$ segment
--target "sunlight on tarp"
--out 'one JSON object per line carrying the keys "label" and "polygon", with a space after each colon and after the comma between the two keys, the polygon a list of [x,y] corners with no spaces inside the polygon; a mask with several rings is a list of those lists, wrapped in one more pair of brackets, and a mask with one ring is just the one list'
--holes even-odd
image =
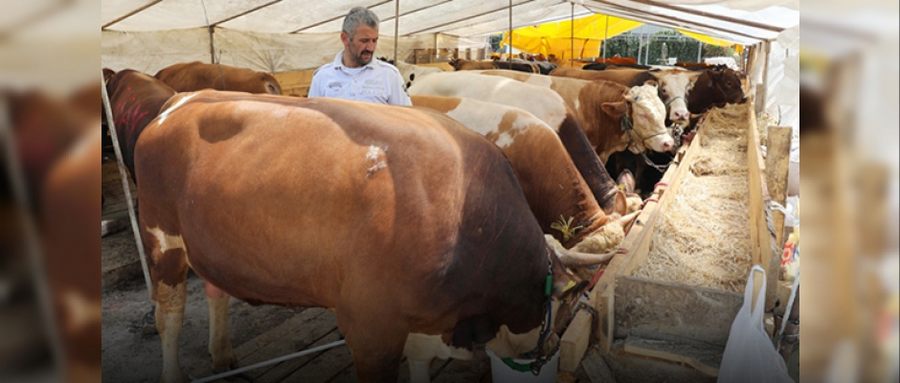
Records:
{"label": "sunlight on tarp", "polygon": [[[571,20],[546,23],[538,25],[519,28],[513,30],[513,47],[522,51],[547,55],[553,54],[560,59],[566,59],[571,58],[572,42],[569,38],[574,38],[574,56],[578,58],[596,56],[604,38],[610,38],[639,27],[642,23],[612,16],[597,14],[574,20],[574,32]],[[505,47],[509,42],[508,32],[502,37],[501,48]]]}

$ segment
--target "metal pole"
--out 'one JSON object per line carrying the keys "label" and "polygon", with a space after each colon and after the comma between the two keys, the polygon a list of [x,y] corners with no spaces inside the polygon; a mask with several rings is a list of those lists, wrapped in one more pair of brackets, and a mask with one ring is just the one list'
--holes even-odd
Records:
{"label": "metal pole", "polygon": [[700,63],[702,62],[702,52],[703,44],[702,42],[698,40],[698,47],[697,62]]}
{"label": "metal pole", "polygon": [[216,64],[215,52],[214,43],[214,27],[209,25],[208,30],[209,35],[210,55],[210,63],[212,64]]}
{"label": "metal pole", "polygon": [[192,383],[202,383],[214,381],[245,372],[254,369],[259,368],[278,363],[288,360],[301,357],[306,355],[340,346],[347,342],[344,340],[339,340],[323,345],[268,360],[247,366],[192,381]]}
{"label": "metal pole", "polygon": [[607,14],[605,18],[606,19],[605,24],[604,38],[602,44],[602,57],[605,59],[607,56],[607,49],[608,29],[609,17]]}
{"label": "metal pole", "polygon": [[574,67],[574,2],[570,2],[570,66]]}
{"label": "metal pole", "polygon": [[148,266],[135,210],[129,183],[129,178],[122,157],[122,153],[120,148],[112,112],[111,104],[109,100],[105,80],[101,75],[102,86],[101,89],[102,102],[105,107],[108,127],[116,158],[123,189],[125,193],[126,201],[133,233],[137,247],[147,289],[151,303],[153,302],[153,289],[149,274]]}
{"label": "metal pole", "polygon": [[643,35],[639,34],[638,37],[639,41],[638,42],[637,63],[640,64],[642,56],[643,48],[642,43],[643,45]]}
{"label": "metal pole", "polygon": [[398,45],[398,38],[399,16],[399,0],[394,0],[395,4],[394,33],[393,60],[395,64],[397,63]]}
{"label": "metal pole", "polygon": [[645,61],[645,65],[651,65],[650,62],[650,47],[652,40],[652,36],[648,36],[647,40],[645,56],[644,57]]}
{"label": "metal pole", "polygon": [[513,44],[513,32],[512,25],[513,21],[512,16],[512,0],[509,0],[508,5],[508,33],[509,39],[508,48],[509,52],[507,56],[507,61],[511,63],[511,59]]}

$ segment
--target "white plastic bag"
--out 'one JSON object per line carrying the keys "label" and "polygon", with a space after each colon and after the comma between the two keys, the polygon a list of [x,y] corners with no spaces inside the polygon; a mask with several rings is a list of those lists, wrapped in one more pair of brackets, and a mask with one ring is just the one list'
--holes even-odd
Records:
{"label": "white plastic bag", "polygon": [[[780,382],[791,383],[794,381],[789,377],[784,361],[775,349],[764,329],[763,318],[765,300],[766,284],[765,271],[756,264],[751,270],[745,290],[744,301],[732,324],[730,332],[719,371],[718,382],[732,383],[737,382]],[[754,288],[753,272],[758,272],[763,275],[762,284],[755,307],[751,308]]]}

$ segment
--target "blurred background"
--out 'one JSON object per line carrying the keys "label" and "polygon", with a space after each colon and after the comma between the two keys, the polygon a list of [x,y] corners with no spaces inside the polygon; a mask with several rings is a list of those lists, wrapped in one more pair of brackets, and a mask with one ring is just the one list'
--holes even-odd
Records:
{"label": "blurred background", "polygon": [[[0,381],[100,381],[100,119],[99,0],[1,0],[0,5],[0,237]],[[898,2],[889,0],[813,1],[801,3],[800,106],[800,150],[792,155],[792,165],[800,170],[799,187],[804,205],[790,227],[803,223],[803,243],[799,269],[791,271],[796,279],[805,274],[800,296],[803,324],[796,347],[799,351],[800,382],[898,382],[898,308],[900,301],[898,234],[900,115],[898,42]]]}
{"label": "blurred background", "polygon": [[0,2],[0,156],[0,323],[0,382],[99,382],[100,344],[100,126],[99,1],[68,0],[4,1]]}

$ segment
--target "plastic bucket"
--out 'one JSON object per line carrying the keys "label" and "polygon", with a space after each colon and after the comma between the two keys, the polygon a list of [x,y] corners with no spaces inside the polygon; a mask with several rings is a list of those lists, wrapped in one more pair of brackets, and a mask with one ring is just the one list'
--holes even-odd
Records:
{"label": "plastic bucket", "polygon": [[[551,383],[556,381],[559,359],[559,350],[542,366],[540,373],[536,377],[531,371],[520,371],[514,370],[488,348],[486,348],[486,352],[490,359],[492,379],[493,383],[516,383],[523,382],[546,383]],[[527,364],[532,362],[532,359],[525,359],[513,358],[514,361],[521,364]]]}

